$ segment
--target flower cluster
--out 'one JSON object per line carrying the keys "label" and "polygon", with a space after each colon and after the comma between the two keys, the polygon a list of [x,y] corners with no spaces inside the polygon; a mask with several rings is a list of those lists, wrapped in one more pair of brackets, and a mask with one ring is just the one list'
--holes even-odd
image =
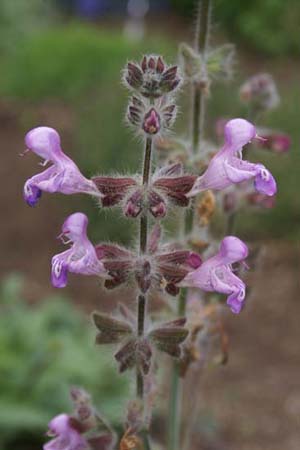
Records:
{"label": "flower cluster", "polygon": [[[182,374],[196,358],[192,356],[200,327],[180,307],[177,316],[166,322],[156,321],[157,314],[151,314],[152,299],[173,309],[174,297],[181,298],[196,292],[196,299],[209,303],[211,293],[225,295],[228,307],[236,315],[245,307],[246,285],[237,272],[248,256],[248,248],[227,225],[226,235],[220,239],[210,234],[209,225],[218,207],[232,219],[237,210],[238,198],[246,198],[249,204],[272,207],[277,189],[276,181],[264,164],[247,161],[251,141],[258,147],[282,153],[289,149],[289,136],[258,128],[244,117],[218,122],[218,137],[225,142],[216,152],[216,145],[205,141],[198,145],[197,124],[193,146],[182,139],[168,139],[167,134],[176,119],[176,93],[183,81],[181,74],[195,87],[198,95],[207,94],[212,80],[230,76],[233,52],[232,45],[213,50],[199,52],[183,44],[180,48],[182,71],[176,66],[168,66],[161,56],[144,56],[140,63],[128,62],[123,74],[123,80],[131,95],[126,114],[127,121],[142,138],[144,146],[144,157],[142,173],[122,176],[100,175],[88,179],[80,171],[76,164],[63,152],[58,131],[48,127],[38,127],[28,132],[25,138],[26,148],[42,158],[42,166],[49,164],[48,168],[27,180],[24,187],[24,199],[31,206],[35,206],[43,192],[68,194],[85,193],[97,198],[100,209],[117,207],[126,218],[134,219],[138,229],[136,245],[129,247],[103,242],[94,245],[87,236],[88,218],[81,212],[75,212],[64,220],[59,238],[68,248],[51,259],[51,280],[54,287],[61,288],[67,286],[69,273],[99,277],[106,289],[113,289],[126,284],[131,286],[136,294],[136,311],[130,310],[122,304],[114,315],[93,312],[92,319],[97,329],[96,344],[119,345],[114,357],[118,364],[120,372],[135,368],[137,376],[137,397],[152,404],[149,386],[155,369],[156,349],[181,360]],[[104,426],[83,391],[74,390],[72,395],[76,408],[75,415],[58,414],[49,424],[49,430],[54,439],[45,445],[45,450],[111,450],[116,440],[109,426]],[[253,103],[257,109],[272,109],[279,99],[273,79],[264,74],[249,79],[241,88],[240,95],[244,102]],[[163,233],[163,219],[173,210],[181,209],[181,218],[192,204],[194,220],[186,220],[184,233],[180,224],[180,238],[166,239]],[[121,441],[120,448],[134,448],[141,443],[140,437],[148,426],[147,408],[141,408],[133,425],[128,426]],[[154,150],[166,152],[159,158],[154,171],[152,162]],[[199,156],[191,153],[192,146],[203,153]],[[215,295],[221,305],[220,295]]]}

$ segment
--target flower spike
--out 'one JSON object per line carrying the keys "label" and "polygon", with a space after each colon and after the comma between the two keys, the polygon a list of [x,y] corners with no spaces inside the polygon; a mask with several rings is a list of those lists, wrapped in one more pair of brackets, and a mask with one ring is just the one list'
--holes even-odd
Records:
{"label": "flower spike", "polygon": [[27,180],[24,186],[24,198],[29,206],[35,206],[40,198],[43,190],[50,193],[59,192],[64,194],[85,193],[100,196],[99,192],[93,182],[87,179],[83,176],[74,162],[61,150],[60,137],[56,130],[48,127],[37,127],[28,132],[25,138],[26,147],[35,153],[39,156],[44,159],[43,166],[50,162],[53,164],[42,172],[34,176]]}
{"label": "flower spike", "polygon": [[67,284],[67,277],[69,272],[87,275],[105,276],[107,273],[102,263],[98,258],[94,247],[87,237],[87,230],[88,220],[85,214],[79,212],[71,215],[67,218],[62,227],[62,233],[60,237],[64,237],[68,239],[65,244],[72,243],[71,248],[59,254],[55,255],[52,259],[52,263],[51,280],[54,287],[59,288],[64,288]]}
{"label": "flower spike", "polygon": [[216,255],[203,262],[196,270],[188,273],[179,285],[183,287],[190,287],[199,288],[207,292],[217,292],[227,294],[227,303],[230,307],[233,313],[237,314],[241,311],[245,297],[245,283],[235,275],[232,270],[231,264],[242,261],[248,256],[248,248],[241,240],[233,236],[226,236],[221,243],[219,251]]}
{"label": "flower spike", "polygon": [[257,164],[242,160],[241,154],[243,147],[257,137],[255,126],[249,122],[243,119],[232,119],[226,125],[224,130],[225,142],[223,147],[213,158],[210,162],[207,169],[203,175],[198,177],[193,187],[187,196],[191,197],[207,189],[220,190],[230,186],[247,180],[254,179],[254,185],[256,190],[262,194],[273,196],[277,191],[276,182],[271,173],[261,164]]}

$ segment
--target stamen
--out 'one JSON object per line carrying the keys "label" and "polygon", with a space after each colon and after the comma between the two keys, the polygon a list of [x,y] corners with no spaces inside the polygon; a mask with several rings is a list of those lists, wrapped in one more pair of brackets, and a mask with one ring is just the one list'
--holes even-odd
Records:
{"label": "stamen", "polygon": [[262,169],[260,169],[260,173],[262,178],[267,181],[268,181],[269,177],[269,175],[268,171],[264,168]]}
{"label": "stamen", "polygon": [[20,158],[21,157],[24,157],[30,150],[29,149],[25,149],[23,152],[19,153]]}
{"label": "stamen", "polygon": [[48,164],[49,160],[44,160],[43,162],[39,162],[38,164],[43,167],[44,167]]}
{"label": "stamen", "polygon": [[260,140],[258,141],[264,142],[268,141],[268,139],[260,136],[256,134],[255,137],[255,139]]}

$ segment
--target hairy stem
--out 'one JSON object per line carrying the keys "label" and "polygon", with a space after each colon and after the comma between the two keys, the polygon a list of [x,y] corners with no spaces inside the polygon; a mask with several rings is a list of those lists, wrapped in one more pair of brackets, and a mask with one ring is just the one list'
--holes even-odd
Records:
{"label": "hairy stem", "polygon": [[[203,137],[203,132],[205,115],[206,101],[206,88],[205,83],[195,83],[193,87],[192,96],[192,102],[193,108],[192,112],[193,116],[192,123],[192,138],[193,152],[196,153],[199,149],[199,145]],[[195,48],[205,59],[205,53],[207,49],[209,32],[211,0],[201,0],[199,6],[197,21],[195,43]]]}
{"label": "hairy stem", "polygon": [[[151,172],[152,143],[152,138],[146,138],[144,157],[142,178],[144,187],[147,187],[149,183]],[[144,335],[144,330],[146,311],[146,307],[147,299],[145,294],[140,293],[138,296],[137,330],[138,336],[141,337]],[[142,214],[140,221],[140,237],[139,252],[141,256],[147,252],[148,230],[148,213],[146,209]],[[144,379],[139,367],[137,367],[136,376],[136,389],[137,397],[143,399],[144,395]],[[145,450],[150,450],[150,445],[147,430],[144,430],[142,436]]]}

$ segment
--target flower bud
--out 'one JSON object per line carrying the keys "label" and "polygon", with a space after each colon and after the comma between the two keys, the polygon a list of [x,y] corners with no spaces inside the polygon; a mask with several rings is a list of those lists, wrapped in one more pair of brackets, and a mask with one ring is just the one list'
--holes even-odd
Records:
{"label": "flower bud", "polygon": [[248,79],[240,88],[240,97],[243,102],[247,103],[251,103],[255,108],[263,110],[268,110],[276,108],[279,104],[280,100],[276,85],[271,75],[267,73],[260,73]]}
{"label": "flower bud", "polygon": [[135,89],[137,89],[141,87],[143,82],[143,73],[139,66],[138,65],[131,62],[130,61],[127,65],[127,70],[125,74],[126,82],[127,80],[128,85]]}
{"label": "flower bud", "polygon": [[249,204],[249,205],[261,207],[267,209],[271,209],[275,206],[276,200],[276,196],[271,197],[257,192],[252,192],[254,193],[248,194],[246,198]]}
{"label": "flower bud", "polygon": [[142,126],[142,127],[146,134],[152,135],[156,134],[160,131],[161,125],[161,120],[160,116],[156,110],[154,109],[156,108],[151,108],[146,114],[143,121]]}
{"label": "flower bud", "polygon": [[153,99],[161,97],[166,94],[175,90],[179,86],[181,79],[179,75],[177,66],[168,67],[160,56],[151,55],[149,56],[144,56],[140,64],[129,62],[124,72],[124,80],[128,88],[136,91],[144,97]]}
{"label": "flower bud", "polygon": [[167,209],[166,203],[162,196],[153,190],[150,190],[148,197],[149,205],[149,209],[154,218],[162,218],[166,215]]}
{"label": "flower bud", "polygon": [[128,199],[125,205],[124,209],[124,213],[127,217],[136,218],[141,212],[143,208],[143,195],[141,190],[136,190]]}
{"label": "flower bud", "polygon": [[275,153],[285,153],[289,151],[291,144],[291,137],[286,134],[278,132],[271,130],[257,130],[260,138],[255,140],[255,145],[263,149],[269,150]]}

